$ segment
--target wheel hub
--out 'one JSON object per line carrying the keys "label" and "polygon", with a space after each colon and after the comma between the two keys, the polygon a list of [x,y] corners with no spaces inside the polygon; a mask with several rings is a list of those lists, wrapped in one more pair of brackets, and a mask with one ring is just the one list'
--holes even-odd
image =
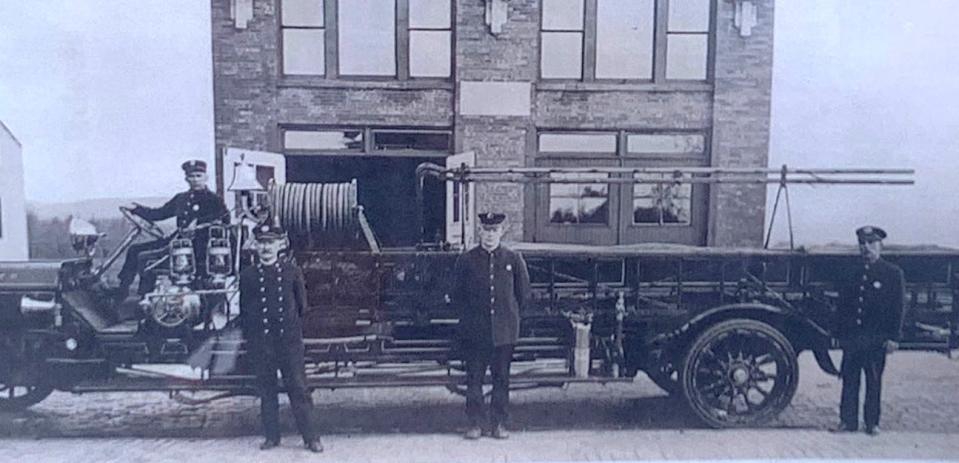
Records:
{"label": "wheel hub", "polygon": [[748,381],[750,376],[748,371],[746,367],[740,366],[735,366],[730,373],[730,377],[734,385],[739,386],[744,386]]}

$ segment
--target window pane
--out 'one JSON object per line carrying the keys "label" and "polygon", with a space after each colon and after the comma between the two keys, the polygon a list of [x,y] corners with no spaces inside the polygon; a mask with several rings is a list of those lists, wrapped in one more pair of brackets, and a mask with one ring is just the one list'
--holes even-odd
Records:
{"label": "window pane", "polygon": [[708,32],[709,28],[710,0],[670,0],[669,7],[669,23],[668,30],[672,32],[680,31],[687,32]]}
{"label": "window pane", "polygon": [[542,26],[543,30],[583,30],[584,16],[584,9],[583,0],[542,0]]}
{"label": "window pane", "polygon": [[363,147],[363,132],[358,130],[340,131],[293,131],[292,130],[284,132],[284,148],[289,149],[312,150],[361,150]]}
{"label": "window pane", "polygon": [[340,2],[338,12],[339,66],[340,75],[396,75],[395,44],[395,0],[351,0],[347,2]]}
{"label": "window pane", "polygon": [[539,152],[572,152],[595,153],[616,153],[616,134],[559,134],[545,133],[539,135]]}
{"label": "window pane", "polygon": [[705,80],[708,42],[706,34],[684,35],[670,34],[668,38],[666,77],[668,79]]}
{"label": "window pane", "polygon": [[564,198],[550,198],[550,223],[591,223],[604,224],[608,222],[608,200],[605,198],[592,198],[580,200]]}
{"label": "window pane", "polygon": [[384,132],[376,131],[373,136],[374,150],[412,150],[435,151],[450,151],[451,134],[447,133],[415,132]]}
{"label": "window pane", "polygon": [[284,29],[283,34],[283,74],[297,74],[320,75],[325,74],[325,42],[323,29]]}
{"label": "window pane", "polygon": [[625,78],[652,79],[652,71],[654,30],[655,15],[653,0],[599,0],[597,13],[596,78]]}
{"label": "window pane", "polygon": [[410,75],[414,77],[449,77],[451,73],[451,33],[447,31],[410,31]]}
{"label": "window pane", "polygon": [[705,150],[705,137],[700,134],[633,134],[627,136],[627,150],[630,153],[647,154],[702,154]]}
{"label": "window pane", "polygon": [[692,185],[688,183],[668,182],[669,177],[665,174],[636,174],[635,178],[658,179],[665,179],[668,183],[656,183],[634,184],[633,189],[633,224],[690,224],[691,195]]}
{"label": "window pane", "polygon": [[[550,222],[555,223],[608,223],[608,184],[604,183],[586,184],[566,184],[556,183],[550,185]],[[571,173],[567,174],[552,174],[552,178],[565,179],[583,179],[606,178],[606,174],[578,173]]]}
{"label": "window pane", "polygon": [[324,27],[324,0],[283,0],[281,5],[282,23],[283,26],[299,26]]}
{"label": "window pane", "polygon": [[432,28],[439,29],[450,28],[451,24],[451,9],[450,0],[409,0],[409,23],[411,28]]}
{"label": "window pane", "polygon": [[543,32],[542,37],[542,47],[541,70],[543,78],[565,78],[580,79],[582,75],[582,33],[547,33]]}

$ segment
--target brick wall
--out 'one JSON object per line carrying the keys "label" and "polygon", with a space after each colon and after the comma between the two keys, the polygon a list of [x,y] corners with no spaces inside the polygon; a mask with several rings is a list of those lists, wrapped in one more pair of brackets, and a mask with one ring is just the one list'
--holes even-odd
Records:
{"label": "brick wall", "polygon": [[[278,30],[275,0],[254,0],[255,13],[247,29],[235,29],[229,15],[230,0],[211,0],[212,10],[216,144],[219,150],[226,146],[275,151],[280,150],[279,126],[289,124],[453,127],[456,151],[475,150],[478,164],[520,166],[532,164],[536,128],[609,130],[696,129],[711,131],[710,164],[717,166],[766,166],[768,149],[774,0],[757,0],[759,20],[750,37],[741,37],[733,24],[733,1],[717,0],[714,84],[669,85],[562,84],[538,82],[539,0],[509,0],[507,21],[498,37],[491,34],[484,22],[484,0],[455,0],[454,82],[328,80],[323,78],[279,77]],[[766,188],[727,185],[710,188],[707,243],[720,246],[761,244]],[[485,116],[460,114],[456,88],[463,82],[531,82],[530,116]],[[529,196],[520,185],[488,184],[478,187],[477,210],[500,208],[510,214],[513,224],[507,238],[520,240],[533,225],[521,219]]]}
{"label": "brick wall", "polygon": [[215,127],[216,146],[218,151],[227,146],[232,146],[258,150],[268,150],[275,145],[275,116],[277,86],[276,82],[278,59],[277,49],[278,43],[275,8],[273,1],[255,1],[253,19],[246,29],[235,29],[230,14],[230,0],[211,0],[212,20]]}
{"label": "brick wall", "polygon": [[[716,166],[747,167],[765,167],[768,162],[768,153],[773,52],[773,24],[774,0],[753,1],[757,7],[758,25],[752,29],[752,36],[742,38],[733,24],[733,2],[720,1],[717,20],[713,116],[712,164]],[[760,245],[762,241],[765,212],[766,186],[719,185],[712,188],[708,244],[721,246]]]}

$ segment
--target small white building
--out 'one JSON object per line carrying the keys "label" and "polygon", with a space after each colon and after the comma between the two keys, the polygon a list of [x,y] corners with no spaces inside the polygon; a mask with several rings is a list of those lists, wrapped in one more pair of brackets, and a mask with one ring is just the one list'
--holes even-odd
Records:
{"label": "small white building", "polygon": [[23,172],[22,146],[9,129],[0,120],[0,260],[25,260],[29,257],[28,239]]}

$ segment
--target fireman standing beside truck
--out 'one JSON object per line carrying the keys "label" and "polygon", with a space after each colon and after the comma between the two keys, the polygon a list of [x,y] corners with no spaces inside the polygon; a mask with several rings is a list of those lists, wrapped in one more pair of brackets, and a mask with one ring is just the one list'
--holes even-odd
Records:
{"label": "fireman standing beside truck", "polygon": [[240,323],[256,376],[261,405],[261,418],[266,439],[259,449],[266,450],[279,446],[281,437],[278,397],[280,389],[277,379],[277,370],[281,373],[296,423],[307,450],[316,453],[324,451],[312,418],[313,406],[306,380],[304,358],[304,348],[301,319],[307,309],[307,298],[304,278],[301,270],[291,261],[278,255],[288,244],[285,233],[278,227],[266,224],[254,228],[255,244],[258,261],[240,272]]}
{"label": "fireman standing beside truck", "polygon": [[887,354],[896,350],[901,339],[905,286],[903,272],[899,267],[881,258],[882,240],[886,238],[886,232],[879,227],[865,226],[856,230],[862,262],[843,289],[837,315],[837,333],[843,352],[841,369],[842,387],[840,409],[840,424],[833,430],[840,432],[853,432],[859,429],[859,411],[860,377],[865,374],[865,400],[863,406],[865,432],[870,435],[878,435],[879,429],[882,378]]}
{"label": "fireman standing beside truck", "polygon": [[520,314],[527,305],[530,292],[530,279],[526,263],[519,253],[500,244],[505,228],[505,215],[498,213],[480,213],[480,245],[459,256],[454,267],[453,303],[461,310],[459,332],[466,369],[467,381],[466,410],[470,425],[464,437],[468,439],[478,439],[482,434],[482,427],[485,423],[485,408],[482,386],[488,367],[491,373],[493,387],[490,408],[491,436],[502,440],[508,437],[507,428],[509,397],[509,374],[513,351],[519,335]]}

